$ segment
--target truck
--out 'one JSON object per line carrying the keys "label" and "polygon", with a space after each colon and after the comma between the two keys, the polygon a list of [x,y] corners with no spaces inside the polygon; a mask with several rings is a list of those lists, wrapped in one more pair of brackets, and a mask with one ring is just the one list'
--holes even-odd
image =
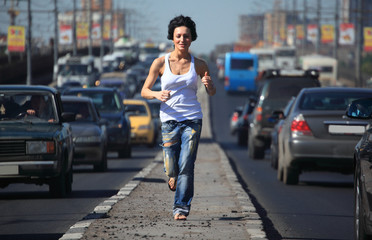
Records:
{"label": "truck", "polygon": [[274,48],[275,52],[275,61],[277,68],[282,69],[294,69],[298,66],[297,65],[296,48],[292,46],[279,46]]}
{"label": "truck", "polygon": [[90,87],[95,85],[95,81],[99,79],[99,71],[96,66],[97,62],[95,57],[90,55],[80,56],[72,56],[69,54],[59,58],[56,65],[55,64],[53,74],[53,78],[57,83],[57,87],[62,89],[64,85],[72,82],[76,82],[85,87]]}
{"label": "truck", "polygon": [[312,54],[310,55],[305,55],[301,57],[300,58],[300,63],[301,67],[305,70],[312,69],[317,69],[319,72],[319,82],[320,80],[322,86],[336,86],[338,85],[337,76],[337,67],[338,63],[337,59],[327,56],[316,54]]}
{"label": "truck", "polygon": [[275,54],[275,50],[272,48],[251,48],[249,52],[258,56],[258,65],[259,71],[262,71],[270,69],[275,69],[276,67]]}
{"label": "truck", "polygon": [[138,43],[137,41],[131,38],[125,37],[123,37],[119,39],[114,43],[114,49],[113,54],[118,57],[120,57],[124,59],[126,65],[131,65],[138,61],[139,54],[139,50]]}
{"label": "truck", "polygon": [[227,92],[239,91],[248,92],[252,92],[256,91],[255,79],[258,73],[258,57],[256,54],[252,54],[248,52],[228,52],[225,56],[225,74],[224,85]]}

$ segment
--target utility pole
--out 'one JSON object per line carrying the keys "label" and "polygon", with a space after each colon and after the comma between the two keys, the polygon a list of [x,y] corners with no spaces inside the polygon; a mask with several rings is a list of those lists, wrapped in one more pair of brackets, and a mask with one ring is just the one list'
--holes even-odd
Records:
{"label": "utility pole", "polygon": [[77,54],[77,44],[76,27],[76,0],[73,0],[73,22],[72,27],[73,25],[72,29],[73,33],[72,31],[73,37],[73,56],[76,56]]}
{"label": "utility pole", "polygon": [[54,26],[54,40],[53,44],[54,52],[54,65],[57,65],[58,59],[58,44],[59,40],[58,31],[58,13],[57,4],[57,0],[54,0],[54,7],[55,5],[54,14],[54,19],[55,17]]}
{"label": "utility pole", "polygon": [[28,22],[27,47],[27,78],[26,83],[27,85],[31,85],[32,79],[32,68],[31,64],[32,50],[32,35],[31,37],[32,30],[31,32],[32,25],[31,6],[31,0],[28,0]]}
{"label": "utility pole", "polygon": [[114,17],[113,6],[113,2],[111,2],[111,6],[110,15],[111,15],[110,22],[110,51],[112,54],[113,50],[113,27]]}
{"label": "utility pole", "polygon": [[362,41],[362,30],[363,24],[362,17],[363,1],[361,0],[357,0],[356,19],[356,46],[355,53],[356,51],[355,62],[355,71],[356,80],[355,78],[356,86],[359,87],[363,87],[363,83],[361,75],[361,61]]}
{"label": "utility pole", "polygon": [[91,56],[93,55],[92,48],[92,12],[91,1],[89,0],[87,1],[88,11],[88,19],[89,17],[88,22],[89,39],[88,42],[89,40],[88,49],[89,55]]}
{"label": "utility pole", "polygon": [[[14,0],[11,1],[11,6],[9,10],[8,9],[8,13],[10,17],[10,25],[13,26],[15,25],[15,19],[18,14],[18,10],[17,12],[14,8]],[[8,62],[11,63],[11,52],[8,52]]]}
{"label": "utility pole", "polygon": [[293,25],[293,46],[296,47],[297,33],[297,28],[296,30],[297,24],[297,17],[296,4],[296,0],[293,0],[293,19],[292,17],[293,21],[292,23]]}
{"label": "utility pole", "polygon": [[304,34],[302,42],[302,50],[304,54],[305,52],[307,40],[307,0],[304,0],[304,6],[303,23],[303,28]]}
{"label": "utility pole", "polygon": [[336,1],[335,6],[335,30],[334,35],[335,33],[334,40],[333,57],[336,59],[338,59],[338,55],[337,52],[338,48],[339,32],[339,0],[334,0]]}
{"label": "utility pole", "polygon": [[321,1],[319,0],[317,0],[317,35],[315,47],[316,49],[316,53],[319,54],[320,50],[320,34],[321,36],[320,21],[321,16],[320,12],[321,6]]}
{"label": "utility pole", "polygon": [[103,63],[104,47],[104,36],[103,38],[104,32],[103,33],[104,29],[104,1],[102,0],[100,0],[101,8],[101,15],[100,24],[101,34],[100,38],[101,42],[100,49],[100,66],[102,70],[103,68]]}

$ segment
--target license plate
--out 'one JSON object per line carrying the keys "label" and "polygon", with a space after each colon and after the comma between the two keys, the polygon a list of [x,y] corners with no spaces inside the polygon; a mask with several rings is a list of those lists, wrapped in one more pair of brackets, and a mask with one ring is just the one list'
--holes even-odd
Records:
{"label": "license plate", "polygon": [[329,125],[328,129],[329,133],[334,134],[353,134],[360,135],[364,134],[365,130],[365,126],[361,126],[343,125]]}
{"label": "license plate", "polygon": [[1,166],[0,169],[0,175],[18,175],[19,173],[19,169],[17,165],[11,165],[7,166]]}

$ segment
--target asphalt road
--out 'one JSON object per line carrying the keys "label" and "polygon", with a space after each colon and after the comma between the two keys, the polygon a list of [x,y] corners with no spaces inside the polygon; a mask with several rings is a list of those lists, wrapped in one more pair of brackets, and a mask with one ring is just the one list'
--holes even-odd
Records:
{"label": "asphalt road", "polygon": [[108,171],[103,173],[94,172],[92,166],[86,165],[74,166],[74,180],[72,188],[73,190],[72,194],[63,199],[56,199],[50,198],[47,185],[39,186],[35,185],[17,184],[10,185],[6,188],[0,190],[0,239],[35,240],[47,240],[59,239],[70,227],[89,213],[100,203],[113,195],[153,160],[160,147],[153,148],[139,147],[133,147],[132,158],[128,159],[120,159],[116,158],[116,153],[109,153],[108,166]]}
{"label": "asphalt road", "polygon": [[270,165],[269,151],[266,152],[265,160],[253,160],[248,158],[247,147],[238,146],[236,136],[231,136],[229,130],[230,117],[235,107],[243,104],[248,98],[248,94],[226,94],[223,88],[223,81],[217,81],[217,95],[211,98],[211,116],[215,140],[222,146],[238,173],[243,184],[255,203],[257,209],[263,219],[267,236],[272,240],[283,239],[348,240],[353,239],[353,207],[354,203],[353,196],[353,179],[351,175],[345,175],[334,173],[305,173],[300,176],[300,184],[296,186],[288,186],[277,180],[277,172]]}

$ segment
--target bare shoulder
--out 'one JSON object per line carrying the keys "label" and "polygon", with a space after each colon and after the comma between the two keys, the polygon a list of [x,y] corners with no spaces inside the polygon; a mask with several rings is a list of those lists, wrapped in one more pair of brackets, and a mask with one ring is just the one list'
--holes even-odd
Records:
{"label": "bare shoulder", "polygon": [[161,56],[163,57],[156,58],[153,62],[153,65],[160,67],[164,66],[165,60],[165,56]]}
{"label": "bare shoulder", "polygon": [[204,60],[200,58],[194,57],[195,62],[195,66],[196,72],[200,75],[204,75],[204,74],[206,71],[209,72],[208,66],[205,60]]}
{"label": "bare shoulder", "polygon": [[164,70],[165,57],[163,55],[162,57],[156,58],[153,62],[151,66],[150,71],[151,73],[151,71],[156,72],[162,75],[162,74]]}

